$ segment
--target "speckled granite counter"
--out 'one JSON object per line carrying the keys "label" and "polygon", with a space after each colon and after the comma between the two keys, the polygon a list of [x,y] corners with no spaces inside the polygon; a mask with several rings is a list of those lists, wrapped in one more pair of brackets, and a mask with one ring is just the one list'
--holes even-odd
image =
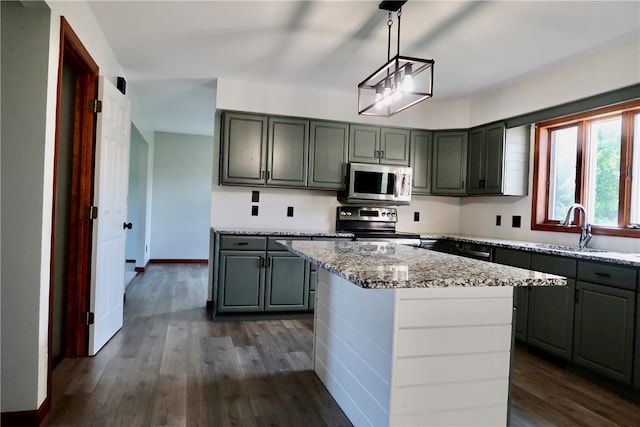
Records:
{"label": "speckled granite counter", "polygon": [[640,268],[640,241],[638,244],[638,253],[626,253],[587,248],[580,250],[576,247],[546,243],[542,243],[485,238],[486,237],[454,234],[422,234],[420,239],[425,239],[440,240],[445,239],[462,242],[483,244],[498,247],[521,250],[546,254],[566,256],[580,259],[604,262],[622,265],[626,265]]}
{"label": "speckled granite counter", "polygon": [[453,287],[522,286],[559,286],[566,285],[566,279],[557,276],[444,254],[424,249],[389,243],[381,243],[346,241],[342,242],[319,242],[278,240],[292,252],[345,279],[363,288],[420,288]]}
{"label": "speckled granite counter", "polygon": [[242,235],[265,236],[301,237],[310,237],[353,238],[353,234],[341,232],[323,231],[295,230],[269,229],[235,228],[213,228],[212,231],[220,233],[222,235]]}

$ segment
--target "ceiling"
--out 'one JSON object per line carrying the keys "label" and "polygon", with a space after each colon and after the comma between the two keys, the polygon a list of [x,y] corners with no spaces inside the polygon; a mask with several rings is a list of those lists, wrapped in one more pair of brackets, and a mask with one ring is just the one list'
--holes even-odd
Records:
{"label": "ceiling", "polygon": [[[357,84],[386,61],[387,29],[387,12],[378,9],[379,1],[275,1],[89,1],[90,6],[124,70],[128,82],[154,130],[212,135],[215,98],[215,79],[222,78],[301,86],[357,93]],[[526,77],[575,56],[587,54],[630,39],[640,39],[640,1],[431,1],[409,0],[402,9],[401,54],[435,60],[434,98],[443,99],[464,97]]]}

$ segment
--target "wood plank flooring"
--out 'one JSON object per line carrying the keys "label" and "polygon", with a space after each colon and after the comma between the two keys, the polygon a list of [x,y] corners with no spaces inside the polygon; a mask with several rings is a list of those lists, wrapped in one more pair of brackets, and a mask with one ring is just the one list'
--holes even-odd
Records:
{"label": "wood plank flooring", "polygon": [[[311,370],[312,336],[312,320],[255,321],[251,322],[212,322],[204,307],[207,294],[207,266],[194,264],[151,265],[128,286],[124,328],[93,358],[64,359],[53,373],[52,409],[41,425],[48,426],[346,426],[352,425]],[[515,354],[511,426],[623,426],[640,425],[640,408],[637,404],[524,352],[518,350]]]}

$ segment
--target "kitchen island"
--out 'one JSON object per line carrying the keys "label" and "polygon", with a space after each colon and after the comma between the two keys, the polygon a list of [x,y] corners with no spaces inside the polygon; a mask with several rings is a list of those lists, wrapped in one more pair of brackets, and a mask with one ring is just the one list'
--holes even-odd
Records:
{"label": "kitchen island", "polygon": [[314,329],[313,369],[354,425],[507,425],[508,413],[510,363],[512,344],[513,286],[566,286],[565,278],[390,243],[279,241],[290,251],[319,266]]}

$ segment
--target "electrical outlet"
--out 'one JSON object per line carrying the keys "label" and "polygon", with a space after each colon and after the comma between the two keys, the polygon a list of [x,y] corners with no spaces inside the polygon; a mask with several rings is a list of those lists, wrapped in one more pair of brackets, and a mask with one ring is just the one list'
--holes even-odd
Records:
{"label": "electrical outlet", "polygon": [[501,226],[501,215],[496,215],[496,226]]}
{"label": "electrical outlet", "polygon": [[294,215],[294,207],[290,206],[288,207],[287,208],[287,217],[293,217]]}
{"label": "electrical outlet", "polygon": [[420,219],[420,213],[418,212],[414,212],[414,216],[413,220],[416,222],[418,222]]}
{"label": "electrical outlet", "polygon": [[251,211],[251,215],[254,216],[258,216],[258,207],[257,205],[253,205]]}
{"label": "electrical outlet", "polygon": [[252,192],[252,197],[251,201],[254,203],[260,202],[259,201],[260,192],[255,190],[253,191]]}
{"label": "electrical outlet", "polygon": [[512,216],[512,227],[515,228],[520,228],[521,226],[521,216]]}

